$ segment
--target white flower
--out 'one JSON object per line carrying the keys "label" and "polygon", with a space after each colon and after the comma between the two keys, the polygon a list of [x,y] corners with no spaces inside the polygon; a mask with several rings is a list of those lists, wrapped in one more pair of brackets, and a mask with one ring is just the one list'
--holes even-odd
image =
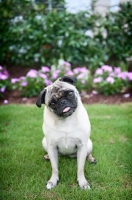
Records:
{"label": "white flower", "polygon": [[12,45],[8,47],[10,48],[8,49],[13,50],[14,49],[14,45]]}
{"label": "white flower", "polygon": [[65,32],[65,37],[69,37],[69,32]]}
{"label": "white flower", "polygon": [[106,38],[107,36],[107,31],[105,30],[103,30],[102,33],[103,38]]}
{"label": "white flower", "polygon": [[91,30],[87,30],[85,33],[85,36],[89,36],[89,37],[93,38],[93,32]]}
{"label": "white flower", "polygon": [[63,59],[59,59],[58,64],[59,67],[63,66],[65,62]]}
{"label": "white flower", "polygon": [[21,16],[16,16],[15,18],[11,20],[14,24],[15,23],[23,21],[23,16],[19,15]]}
{"label": "white flower", "polygon": [[83,46],[87,46],[87,42],[85,41],[83,44]]}
{"label": "white flower", "polygon": [[38,20],[41,20],[42,18],[42,16],[41,15],[37,15],[34,17]]}
{"label": "white flower", "polygon": [[24,48],[22,46],[19,50],[19,53],[23,53],[22,54],[27,52],[28,51]]}
{"label": "white flower", "polygon": [[36,57],[34,57],[34,61],[37,62],[40,60]]}
{"label": "white flower", "polygon": [[61,47],[63,42],[61,41],[63,40],[58,40],[58,46]]}
{"label": "white flower", "polygon": [[84,58],[87,63],[89,60],[87,56],[84,57]]}
{"label": "white flower", "polygon": [[51,70],[53,73],[56,69],[56,66],[54,65],[51,66]]}

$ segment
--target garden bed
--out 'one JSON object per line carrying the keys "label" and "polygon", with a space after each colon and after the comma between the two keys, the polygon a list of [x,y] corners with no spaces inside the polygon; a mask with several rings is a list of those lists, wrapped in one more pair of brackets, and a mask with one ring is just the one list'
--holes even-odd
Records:
{"label": "garden bed", "polygon": [[[132,102],[132,93],[127,93],[131,96],[127,97],[125,97],[125,94],[118,94],[114,95],[106,96],[99,94],[91,95],[90,93],[86,93],[85,96],[80,97],[82,98],[83,103],[88,104],[100,103],[109,104],[118,104],[128,102]],[[27,97],[21,97],[19,91],[17,90],[13,90],[15,91],[9,91],[5,93],[5,97],[0,99],[0,103],[1,105],[5,103],[3,102],[7,99],[9,104],[35,104],[37,99],[37,97],[25,98]]]}
{"label": "garden bed", "polygon": [[[85,92],[81,94],[81,96],[83,103],[88,104],[100,103],[111,104],[118,104],[128,102],[132,102],[132,91],[127,91],[127,92],[122,94],[118,94],[106,96],[99,94],[95,94],[91,92]],[[36,97],[31,97],[29,98],[25,97],[21,97],[20,92],[17,90],[9,90],[11,91],[6,91],[3,98],[0,98],[0,103],[1,105],[5,103],[12,104],[35,104],[37,99],[37,95]],[[22,76],[25,76],[29,70],[29,68],[23,67],[19,67],[9,66],[11,67],[7,67],[7,69],[9,73],[11,78],[18,78]],[[6,100],[8,101],[5,101]]]}

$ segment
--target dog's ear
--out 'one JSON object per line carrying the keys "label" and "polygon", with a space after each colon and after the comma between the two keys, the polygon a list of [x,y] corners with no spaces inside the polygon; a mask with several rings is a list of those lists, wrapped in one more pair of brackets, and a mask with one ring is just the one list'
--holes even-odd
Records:
{"label": "dog's ear", "polygon": [[44,91],[41,91],[36,103],[37,106],[40,107],[41,107],[41,104],[45,104],[45,101],[46,89],[42,90]]}
{"label": "dog's ear", "polygon": [[73,76],[64,76],[58,80],[65,82],[72,84],[72,85],[77,83],[77,79]]}

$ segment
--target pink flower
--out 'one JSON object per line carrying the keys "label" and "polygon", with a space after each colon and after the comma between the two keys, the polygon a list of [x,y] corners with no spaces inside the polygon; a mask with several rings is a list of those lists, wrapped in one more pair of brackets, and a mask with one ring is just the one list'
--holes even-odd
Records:
{"label": "pink flower", "polygon": [[27,98],[25,97],[21,99],[23,100],[21,101],[27,101]]}
{"label": "pink flower", "polygon": [[70,70],[66,72],[66,75],[73,76],[75,74]]}
{"label": "pink flower", "polygon": [[20,79],[20,80],[24,80],[25,78],[25,76],[21,76]]}
{"label": "pink flower", "polygon": [[32,78],[36,78],[37,74],[37,70],[31,69],[27,74],[27,76]]}
{"label": "pink flower", "polygon": [[46,75],[42,73],[40,73],[39,76],[44,79],[47,79],[47,75]]}
{"label": "pink flower", "polygon": [[102,81],[102,77],[97,77],[99,78],[94,78],[93,81],[94,83],[98,83]]}
{"label": "pink flower", "polygon": [[8,100],[4,100],[3,104],[4,102],[4,104],[8,104]]}
{"label": "pink flower", "polygon": [[111,71],[110,76],[115,76],[115,74],[116,73],[112,72]]}
{"label": "pink flower", "polygon": [[42,66],[41,68],[42,72],[44,72],[45,73],[50,71],[50,69],[46,66]]}
{"label": "pink flower", "polygon": [[60,72],[60,70],[55,70],[52,75],[52,79],[57,79]]}
{"label": "pink flower", "polygon": [[85,74],[89,71],[88,70],[86,67],[81,67],[83,68],[80,67],[78,67],[73,70],[75,74],[79,74],[77,73],[81,72]]}
{"label": "pink flower", "polygon": [[100,68],[98,68],[95,72],[95,74],[100,75],[104,74],[103,73],[103,70]]}
{"label": "pink flower", "polygon": [[82,73],[78,75],[77,78],[77,79],[81,79],[84,78],[85,74]]}
{"label": "pink flower", "polygon": [[84,84],[87,82],[85,80],[81,80],[81,83]]}
{"label": "pink flower", "polygon": [[114,70],[115,73],[117,74],[121,73],[121,71],[120,67],[115,67]]}
{"label": "pink flower", "polygon": [[[9,74],[7,70],[5,69],[7,68],[3,68],[0,74],[4,75],[3,78],[5,76],[7,80],[9,78]],[[3,80],[5,80],[4,78]]]}
{"label": "pink flower", "polygon": [[128,76],[128,72],[122,72],[116,76],[119,78],[120,78],[124,80],[126,80]]}
{"label": "pink flower", "polygon": [[64,63],[67,67],[71,67],[71,64],[68,62],[64,61]]}
{"label": "pink flower", "polygon": [[88,96],[93,97],[95,95],[92,93]]}
{"label": "pink flower", "polygon": [[9,74],[7,70],[4,68],[3,69],[1,65],[0,68],[0,70],[2,70],[0,73],[0,78],[1,80],[5,80],[9,78]]}
{"label": "pink flower", "polygon": [[113,71],[111,66],[105,65],[100,68],[102,69],[106,72],[112,72]]}
{"label": "pink flower", "polygon": [[4,93],[6,88],[4,85],[0,90],[0,92]]}
{"label": "pink flower", "polygon": [[129,81],[132,81],[132,72],[130,72],[129,71],[128,76]]}
{"label": "pink flower", "polygon": [[8,79],[8,76],[4,74],[0,73],[0,78],[1,80],[5,80]]}
{"label": "pink flower", "polygon": [[14,83],[19,82],[19,78],[12,78],[11,81],[12,84],[16,84]]}
{"label": "pink flower", "polygon": [[7,76],[7,78],[9,78],[9,74],[7,70],[6,69],[5,67],[2,72],[3,74]]}
{"label": "pink flower", "polygon": [[21,84],[21,86],[26,87],[27,86],[27,82],[25,81],[24,80]]}
{"label": "pink flower", "polygon": [[85,75],[88,71],[89,70],[85,67],[81,67],[83,68],[80,68],[80,72],[84,73]]}
{"label": "pink flower", "polygon": [[79,73],[81,68],[78,67],[73,70],[75,74],[78,74]]}
{"label": "pink flower", "polygon": [[106,80],[106,82],[113,84],[114,82],[114,78],[112,77],[107,77]]}
{"label": "pink flower", "polygon": [[49,80],[47,78],[45,81],[46,86],[50,85],[51,84],[53,83]]}

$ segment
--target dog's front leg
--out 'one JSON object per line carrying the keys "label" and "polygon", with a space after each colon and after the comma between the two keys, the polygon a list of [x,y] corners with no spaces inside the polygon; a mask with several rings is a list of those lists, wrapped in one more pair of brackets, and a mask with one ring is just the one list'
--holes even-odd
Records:
{"label": "dog's front leg", "polygon": [[52,174],[50,179],[47,183],[46,188],[49,189],[50,189],[56,186],[59,179],[58,176],[58,154],[57,147],[49,146],[48,149],[48,154],[51,162],[52,170]]}
{"label": "dog's front leg", "polygon": [[77,173],[78,183],[81,189],[90,189],[90,186],[88,182],[85,177],[84,172],[84,167],[87,154],[87,144],[84,144],[80,147],[78,147],[77,156],[77,165],[78,169]]}

